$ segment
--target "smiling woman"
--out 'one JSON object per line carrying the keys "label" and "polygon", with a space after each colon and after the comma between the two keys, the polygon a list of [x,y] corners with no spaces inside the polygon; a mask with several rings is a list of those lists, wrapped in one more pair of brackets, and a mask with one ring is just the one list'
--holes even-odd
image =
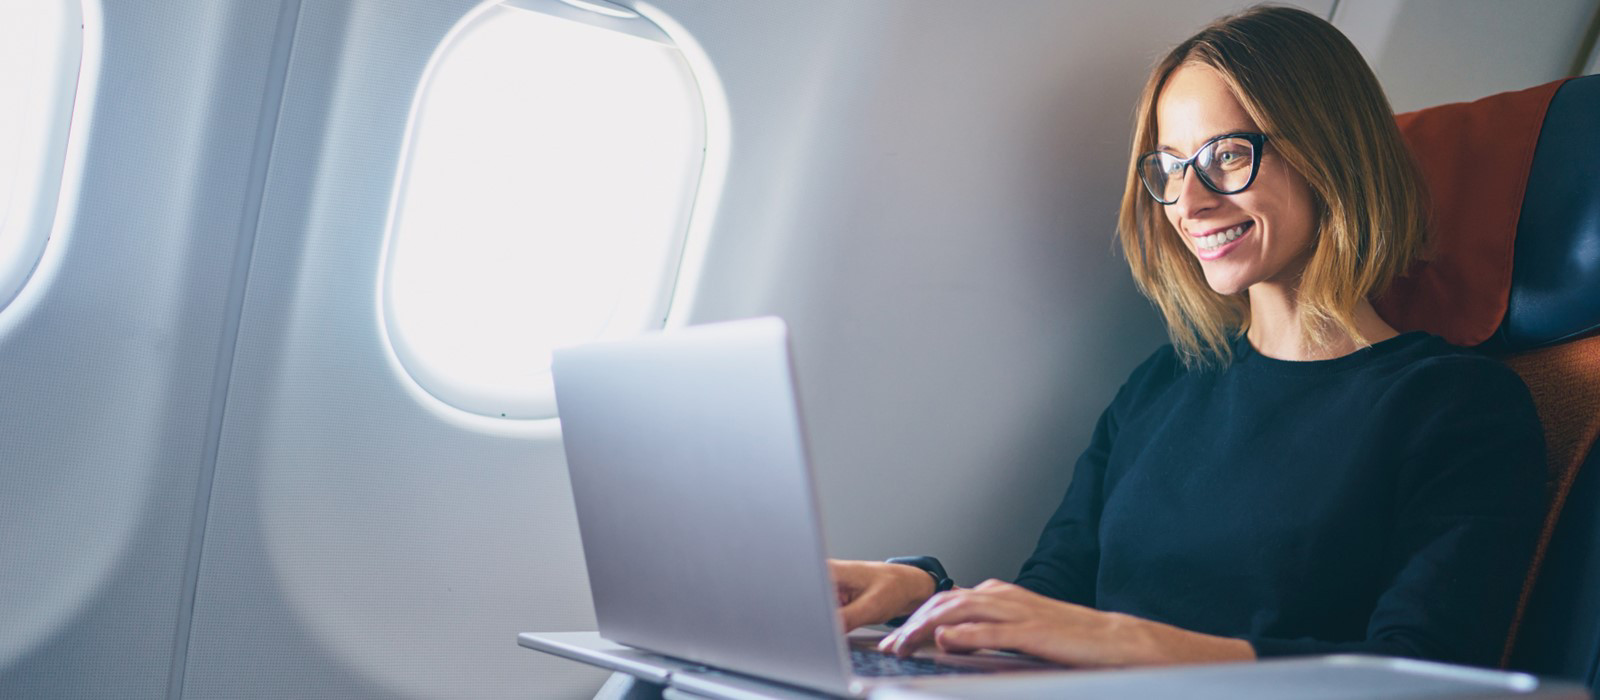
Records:
{"label": "smiling woman", "polygon": [[1250,659],[1276,655],[1359,652],[1488,665],[1498,660],[1542,512],[1543,438],[1527,389],[1506,366],[1422,332],[1399,333],[1376,314],[1369,300],[1422,252],[1425,236],[1421,183],[1375,78],[1351,43],[1326,21],[1298,9],[1263,6],[1217,21],[1172,50],[1153,70],[1140,103],[1119,231],[1134,278],[1164,314],[1172,341],[1137,368],[1102,416],[1074,469],[1071,486],[1015,581],[934,593],[943,567],[834,561],[844,621],[850,627],[911,613],[880,647],[904,654],[931,642],[948,651],[1010,648],[1071,665],[1118,666]]}

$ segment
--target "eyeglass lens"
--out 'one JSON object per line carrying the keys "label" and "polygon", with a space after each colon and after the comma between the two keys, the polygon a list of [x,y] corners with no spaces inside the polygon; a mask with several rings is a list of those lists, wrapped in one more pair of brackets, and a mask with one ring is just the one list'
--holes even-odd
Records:
{"label": "eyeglass lens", "polygon": [[1237,193],[1249,185],[1253,174],[1256,156],[1254,146],[1250,140],[1239,137],[1228,137],[1209,142],[1190,159],[1183,159],[1168,153],[1153,153],[1146,156],[1140,166],[1141,176],[1151,193],[1164,203],[1172,203],[1177,200],[1184,186],[1183,172],[1186,165],[1191,164],[1209,187],[1221,194]]}

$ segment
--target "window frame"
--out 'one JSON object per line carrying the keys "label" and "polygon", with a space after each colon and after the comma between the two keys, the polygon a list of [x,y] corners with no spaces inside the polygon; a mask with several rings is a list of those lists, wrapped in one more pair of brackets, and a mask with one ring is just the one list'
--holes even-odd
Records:
{"label": "window frame", "polygon": [[18,156],[9,191],[0,192],[0,249],[0,318],[15,317],[27,291],[54,266],[47,265],[52,239],[56,239],[61,209],[74,190],[78,168],[73,166],[70,146],[81,129],[78,117],[88,96],[82,86],[92,83],[91,69],[97,65],[90,53],[98,54],[98,40],[88,31],[91,25],[98,27],[97,5],[79,0],[60,0],[52,10],[57,11],[54,42],[46,48],[48,53],[35,54],[36,63],[24,69],[24,74],[36,75],[32,98],[24,97],[22,113],[36,107],[45,108],[15,133]]}
{"label": "window frame", "polygon": [[[703,53],[681,27],[646,5],[639,12],[613,5],[634,15],[628,18],[610,17],[569,4],[566,0],[488,0],[461,17],[439,43],[418,82],[408,118],[382,248],[376,302],[380,327],[392,368],[403,377],[414,397],[450,418],[490,429],[504,429],[510,424],[555,423],[554,387],[547,382],[531,400],[539,406],[534,410],[506,410],[451,390],[449,378],[407,353],[404,339],[397,336],[391,289],[395,238],[403,233],[403,204],[408,190],[419,116],[443,55],[460,39],[461,34],[496,8],[528,10],[618,31],[674,49],[679,57],[699,116],[699,162],[683,186],[684,209],[679,225],[666,233],[665,254],[660,260],[659,282],[647,301],[649,321],[642,327],[609,327],[593,340],[634,335],[675,325],[675,320],[693,299],[693,280],[697,277],[704,254],[703,236],[724,180],[726,142],[726,101]],[[597,0],[581,0],[585,4],[610,4]],[[539,371],[548,378],[547,364]]]}

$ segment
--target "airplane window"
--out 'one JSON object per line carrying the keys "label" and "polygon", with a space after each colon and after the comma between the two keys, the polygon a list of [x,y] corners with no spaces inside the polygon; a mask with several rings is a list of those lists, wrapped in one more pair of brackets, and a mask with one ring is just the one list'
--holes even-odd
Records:
{"label": "airplane window", "polygon": [[447,404],[478,414],[510,418],[546,418],[555,416],[549,357],[555,347],[662,327],[676,278],[705,154],[705,106],[685,57],[656,25],[625,8],[598,0],[508,0],[482,7],[458,25],[432,58],[414,106],[391,219],[381,293],[383,321],[397,360],[420,386]]}
{"label": "airplane window", "polygon": [[0,0],[0,309],[8,305],[25,284],[38,263],[53,225],[65,159],[66,142],[82,53],[82,9],[78,2],[46,2],[39,0]]}

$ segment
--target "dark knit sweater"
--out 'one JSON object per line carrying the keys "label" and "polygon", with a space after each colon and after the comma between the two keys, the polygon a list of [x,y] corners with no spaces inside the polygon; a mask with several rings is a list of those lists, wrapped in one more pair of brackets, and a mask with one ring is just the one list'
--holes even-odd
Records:
{"label": "dark knit sweater", "polygon": [[1544,450],[1541,429],[1527,389],[1513,372],[1499,363],[1424,333],[1407,333],[1338,359],[1305,363],[1263,357],[1241,339],[1226,370],[1184,370],[1170,345],[1161,349],[1136,369],[1099,421],[1088,449],[1078,460],[1069,490],[1016,581],[1024,587],[1055,598],[1251,642],[1259,656],[1363,652],[1485,665],[1496,664],[1544,510]]}

